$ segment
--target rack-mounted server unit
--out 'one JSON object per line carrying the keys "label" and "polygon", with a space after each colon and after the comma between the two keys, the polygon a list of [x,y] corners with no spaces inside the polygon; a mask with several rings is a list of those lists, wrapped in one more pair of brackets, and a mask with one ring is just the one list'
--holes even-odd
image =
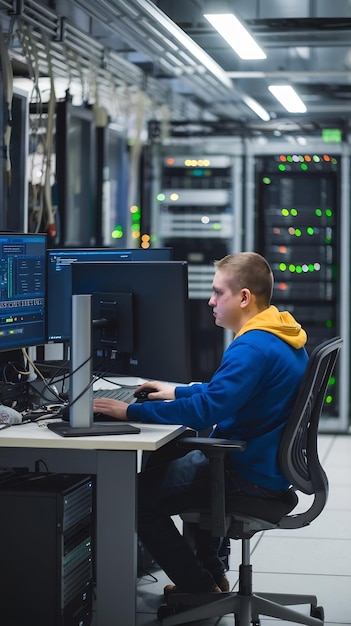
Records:
{"label": "rack-mounted server unit", "polygon": [[0,607],[1,623],[8,626],[90,626],[92,617],[92,483],[89,476],[82,475],[26,473],[13,476],[0,483],[0,552],[1,556],[0,577]]}

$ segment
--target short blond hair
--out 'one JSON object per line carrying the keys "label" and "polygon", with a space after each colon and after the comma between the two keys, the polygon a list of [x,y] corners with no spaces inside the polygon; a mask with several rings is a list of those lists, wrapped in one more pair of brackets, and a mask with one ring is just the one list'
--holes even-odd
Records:
{"label": "short blond hair", "polygon": [[231,290],[235,293],[240,289],[247,288],[263,304],[269,306],[272,296],[274,279],[270,265],[264,257],[257,253],[253,252],[242,252],[228,255],[219,260],[214,262],[215,268],[226,273],[228,277],[228,284]]}

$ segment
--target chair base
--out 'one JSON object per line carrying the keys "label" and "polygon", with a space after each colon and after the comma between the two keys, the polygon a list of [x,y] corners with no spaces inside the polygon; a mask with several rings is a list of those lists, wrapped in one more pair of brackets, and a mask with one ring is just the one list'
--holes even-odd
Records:
{"label": "chair base", "polygon": [[[163,626],[174,626],[212,617],[219,617],[233,613],[235,626],[258,626],[260,622],[260,615],[279,619],[309,626],[324,626],[324,612],[322,607],[317,605],[317,600],[315,596],[292,594],[254,594],[244,595],[237,592],[229,593],[211,594],[174,594],[166,603],[159,608],[158,617]],[[310,605],[310,615],[305,615],[289,608],[289,605],[305,605]]]}

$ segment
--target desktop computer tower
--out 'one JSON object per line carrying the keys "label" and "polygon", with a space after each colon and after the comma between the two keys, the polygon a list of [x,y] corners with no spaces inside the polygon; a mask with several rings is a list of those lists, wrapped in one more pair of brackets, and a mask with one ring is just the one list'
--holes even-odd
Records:
{"label": "desktop computer tower", "polygon": [[0,622],[7,626],[90,626],[92,618],[92,483],[89,476],[64,474],[25,473],[16,475],[0,483]]}

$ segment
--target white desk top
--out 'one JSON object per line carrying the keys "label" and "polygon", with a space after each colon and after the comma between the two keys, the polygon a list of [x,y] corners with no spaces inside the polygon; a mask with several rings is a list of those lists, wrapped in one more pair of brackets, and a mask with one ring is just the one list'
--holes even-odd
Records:
{"label": "white desk top", "polygon": [[137,434],[78,437],[62,437],[47,428],[44,422],[15,425],[0,431],[0,447],[46,448],[90,450],[156,450],[178,436],[185,430],[184,426],[178,426],[153,424],[135,424],[140,428],[141,432]]}

